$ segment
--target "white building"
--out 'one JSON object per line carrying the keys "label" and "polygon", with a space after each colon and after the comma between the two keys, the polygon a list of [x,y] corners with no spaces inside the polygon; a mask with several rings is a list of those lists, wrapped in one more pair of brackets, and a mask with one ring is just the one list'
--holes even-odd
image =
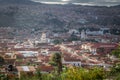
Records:
{"label": "white building", "polygon": [[87,36],[84,30],[82,30],[81,33],[81,39],[86,39],[87,37]]}
{"label": "white building", "polygon": [[48,39],[46,34],[47,33],[43,32],[40,39],[40,43],[48,43]]}
{"label": "white building", "polygon": [[18,53],[23,55],[25,57],[34,57],[38,56],[38,51],[18,51]]}
{"label": "white building", "polygon": [[62,64],[75,66],[79,66],[77,67],[81,66],[81,60],[79,56],[75,54],[64,53],[64,55],[62,59]]}
{"label": "white building", "polygon": [[86,34],[89,35],[103,35],[104,34],[102,30],[100,31],[94,31],[86,30]]}

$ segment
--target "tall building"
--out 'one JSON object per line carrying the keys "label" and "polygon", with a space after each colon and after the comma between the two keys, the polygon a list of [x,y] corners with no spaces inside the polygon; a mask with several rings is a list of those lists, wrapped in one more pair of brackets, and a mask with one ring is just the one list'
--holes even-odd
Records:
{"label": "tall building", "polygon": [[81,39],[85,40],[87,37],[87,36],[84,30],[82,30],[81,33]]}
{"label": "tall building", "polygon": [[40,42],[43,43],[48,43],[48,40],[45,32],[43,32],[41,36]]}

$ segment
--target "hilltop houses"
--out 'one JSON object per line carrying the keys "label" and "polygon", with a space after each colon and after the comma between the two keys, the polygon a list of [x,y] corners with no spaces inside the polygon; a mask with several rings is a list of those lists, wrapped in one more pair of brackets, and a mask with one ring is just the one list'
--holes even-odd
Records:
{"label": "hilltop houses", "polygon": [[[79,32],[78,30],[74,29],[70,29],[69,32],[60,33],[56,33],[56,35],[54,35],[54,33],[49,34],[49,37],[46,32],[42,32],[40,36],[34,39],[28,38],[27,40],[26,38],[22,40],[19,41],[15,39],[11,41],[6,41],[0,42],[0,62],[3,66],[2,71],[2,73],[6,73],[8,72],[12,74],[14,71],[18,77],[20,77],[22,72],[33,75],[39,68],[44,75],[44,73],[48,73],[48,74],[54,71],[55,69],[55,67],[54,66],[50,64],[51,58],[51,57],[53,54],[54,53],[61,53],[62,58],[61,59],[63,66],[69,67],[69,66],[89,68],[96,66],[102,67],[106,70],[107,70],[115,63],[119,62],[119,60],[115,57],[109,54],[112,52],[112,51],[118,48],[119,44],[118,39],[119,41],[119,36],[109,35],[111,34],[105,34],[101,31],[92,31],[84,30],[84,29]],[[69,40],[73,34],[74,32],[74,36],[78,39]],[[54,40],[60,40],[61,42],[57,44],[53,43]],[[11,71],[9,70],[11,65],[12,67]],[[115,38],[116,42],[114,40]]]}
{"label": "hilltop houses", "polygon": [[118,46],[118,44],[114,43],[84,43],[86,44],[82,44],[82,49],[89,50],[91,53],[96,54],[108,54],[113,50],[115,50]]}

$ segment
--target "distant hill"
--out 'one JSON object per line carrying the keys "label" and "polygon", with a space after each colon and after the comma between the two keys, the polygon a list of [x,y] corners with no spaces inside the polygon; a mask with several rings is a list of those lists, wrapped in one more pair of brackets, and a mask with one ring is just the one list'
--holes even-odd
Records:
{"label": "distant hill", "polygon": [[120,26],[120,6],[112,7],[98,6],[100,7],[94,6],[88,6],[72,5],[66,4],[68,5],[60,5],[44,4],[36,3],[29,0],[0,0],[0,27],[9,27],[7,26],[14,27],[32,28],[42,29],[40,28],[55,29],[62,29],[64,30],[66,28],[77,28],[82,27],[85,25],[88,27],[90,27],[94,25],[98,25],[98,27],[105,26],[111,27]]}
{"label": "distant hill", "polygon": [[11,4],[9,3],[14,4],[34,4],[35,2],[28,0],[0,0],[0,4]]}
{"label": "distant hill", "polygon": [[7,26],[14,27],[12,26],[16,27],[15,24],[16,26],[15,20],[15,16],[17,13],[19,9],[18,4],[19,6],[24,5],[34,5],[39,4],[41,3],[37,3],[29,0],[0,0],[0,27],[9,27]]}
{"label": "distant hill", "polygon": [[120,8],[120,5],[115,5],[117,6],[112,6],[110,7],[116,8]]}

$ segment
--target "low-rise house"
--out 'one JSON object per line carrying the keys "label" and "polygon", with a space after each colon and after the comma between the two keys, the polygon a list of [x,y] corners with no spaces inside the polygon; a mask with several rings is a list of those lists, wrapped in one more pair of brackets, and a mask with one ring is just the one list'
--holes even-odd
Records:
{"label": "low-rise house", "polygon": [[60,47],[54,47],[49,49],[49,53],[60,53],[61,52]]}
{"label": "low-rise house", "polygon": [[16,68],[18,73],[19,79],[23,73],[29,75],[29,76],[34,74],[36,70],[34,66],[16,66]]}
{"label": "low-rise house", "polygon": [[5,64],[8,65],[14,65],[16,60],[17,59],[3,59],[5,60]]}
{"label": "low-rise house", "polygon": [[41,61],[43,63],[49,63],[50,60],[50,56],[48,55],[40,55],[37,57],[38,61]]}
{"label": "low-rise house", "polygon": [[85,43],[87,44],[83,44],[82,47],[81,45],[82,49],[88,50],[93,54],[105,54],[110,53],[110,52],[118,47],[118,44],[114,43]]}
{"label": "low-rise house", "polygon": [[43,65],[38,66],[38,69],[40,69],[41,73],[49,73],[53,71],[54,71],[54,67],[50,65],[46,65],[42,64]]}
{"label": "low-rise house", "polygon": [[69,54],[71,53],[64,53],[63,56],[62,60],[62,64],[67,65],[77,66],[81,66],[81,61],[80,56]]}

